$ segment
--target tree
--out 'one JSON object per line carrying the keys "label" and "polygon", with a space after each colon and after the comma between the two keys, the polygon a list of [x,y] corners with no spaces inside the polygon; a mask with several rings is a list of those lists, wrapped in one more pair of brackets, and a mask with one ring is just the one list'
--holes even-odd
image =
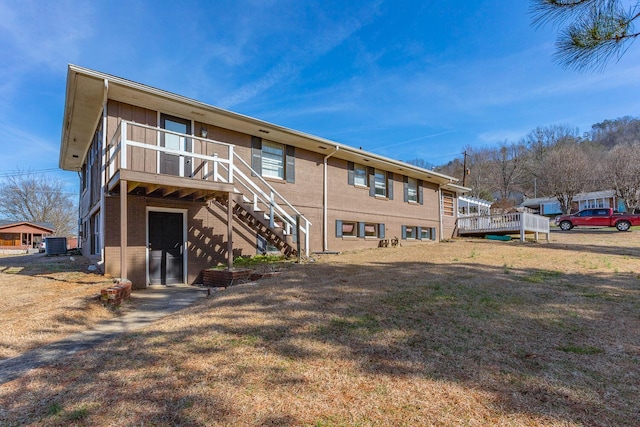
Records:
{"label": "tree", "polygon": [[556,198],[559,203],[563,213],[570,213],[572,203],[574,198],[577,194],[585,191],[590,188],[593,177],[593,169],[594,159],[591,159],[578,143],[571,144],[567,143],[553,147],[547,155],[543,163],[544,171],[540,178],[547,194]]}
{"label": "tree", "polygon": [[550,181],[545,179],[547,172],[547,157],[552,150],[558,145],[570,143],[575,143],[579,141],[578,130],[566,125],[549,125],[551,126],[538,127],[530,132],[525,139],[525,144],[527,152],[524,168],[525,172],[522,179],[522,188],[525,193],[532,195],[536,197],[540,195],[546,196],[552,194],[551,189],[545,187],[545,184]]}
{"label": "tree", "polygon": [[434,165],[426,160],[421,158],[416,158],[409,160],[408,160],[404,162],[424,169],[432,170],[434,167]]}
{"label": "tree", "polygon": [[[628,44],[637,38],[640,34],[634,30],[634,23],[640,16],[640,1],[632,2],[621,0],[532,0],[533,4],[531,8],[534,18],[534,25],[541,26],[548,23],[567,26],[560,30],[556,46],[556,60],[567,67],[579,70],[596,69],[603,69],[612,58],[619,59],[628,48]],[[622,3],[636,3],[626,10]]]}
{"label": "tree", "polygon": [[525,171],[524,167],[525,149],[523,145],[517,144],[509,144],[505,141],[496,150],[492,150],[491,157],[491,161],[494,166],[496,186],[502,200],[507,200],[512,198],[512,194],[518,182]]}
{"label": "tree", "polygon": [[627,212],[633,213],[636,209],[640,209],[640,143],[636,143],[632,145],[616,145],[608,154],[605,162],[608,174],[612,177],[614,188],[618,196],[624,199]]}
{"label": "tree", "polygon": [[494,195],[496,188],[494,176],[495,174],[491,160],[491,155],[492,151],[488,148],[474,148],[469,146],[464,149],[468,153],[467,168],[466,186],[472,188],[470,195],[474,197],[490,201],[494,201]]}
{"label": "tree", "polygon": [[63,192],[64,183],[61,179],[44,175],[38,175],[28,172],[16,172],[15,174],[8,176],[0,186],[0,211],[10,220],[52,224],[58,236],[70,236],[76,234],[77,210],[71,196]]}
{"label": "tree", "polygon": [[593,142],[601,144],[607,148],[611,148],[618,144],[632,144],[636,142],[640,142],[640,119],[629,116],[625,116],[614,120],[605,120],[599,123],[592,125],[592,129],[588,136]]}

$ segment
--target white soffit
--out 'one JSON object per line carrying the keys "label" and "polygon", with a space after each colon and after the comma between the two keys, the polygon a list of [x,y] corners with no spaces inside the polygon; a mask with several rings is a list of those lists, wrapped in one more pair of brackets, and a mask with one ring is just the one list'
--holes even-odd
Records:
{"label": "white soffit", "polygon": [[63,123],[61,146],[59,165],[63,170],[80,170],[84,161],[84,157],[92,139],[101,114],[104,94],[104,80],[89,76],[76,73],[70,69],[68,74],[66,100]]}

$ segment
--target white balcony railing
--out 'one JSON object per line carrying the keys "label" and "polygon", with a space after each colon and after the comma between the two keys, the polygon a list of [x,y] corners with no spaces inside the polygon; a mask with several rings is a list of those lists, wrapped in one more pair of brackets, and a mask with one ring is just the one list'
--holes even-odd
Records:
{"label": "white balcony railing", "polygon": [[[284,235],[304,236],[304,249],[307,257],[309,253],[309,234],[311,223],[292,205],[242,159],[234,150],[234,145],[122,120],[107,148],[106,171],[110,180],[120,169],[200,180],[230,184],[234,184],[234,192],[242,194],[245,202],[252,205],[254,212],[263,211],[272,229],[277,223],[281,223]],[[172,162],[171,171],[167,170],[165,163],[166,158]],[[161,145],[170,137],[172,148]],[[295,226],[300,218],[299,229]]]}
{"label": "white balcony railing", "polygon": [[508,234],[506,233],[520,234],[521,240],[523,240],[526,232],[540,233],[544,233],[548,234],[550,230],[549,225],[549,218],[524,212],[470,217],[458,218],[457,225],[459,234],[488,234],[495,233]]}

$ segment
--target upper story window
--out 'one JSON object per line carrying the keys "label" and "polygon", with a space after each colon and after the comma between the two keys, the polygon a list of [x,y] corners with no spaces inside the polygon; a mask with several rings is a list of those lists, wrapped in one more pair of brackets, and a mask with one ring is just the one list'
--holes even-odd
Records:
{"label": "upper story window", "polygon": [[363,187],[368,187],[368,174],[367,167],[363,165],[352,162],[348,162],[348,184],[351,185]]}
{"label": "upper story window", "polygon": [[262,141],[262,176],[284,179],[285,163],[285,154],[284,145],[268,141]]}
{"label": "upper story window", "polygon": [[393,199],[393,173],[378,169],[377,169],[352,162],[348,162],[347,168],[348,170],[348,184],[358,187],[369,187],[369,195],[372,197],[378,197],[390,199]]}
{"label": "upper story window", "polygon": [[88,182],[87,175],[87,164],[85,163],[83,163],[81,171],[81,180],[80,178],[81,184],[81,190],[85,190],[87,187]]}
{"label": "upper story window", "polygon": [[386,172],[375,168],[374,176],[374,180],[375,196],[386,197],[387,195],[387,176]]}
{"label": "upper story window", "polygon": [[417,179],[408,177],[407,182],[407,201],[412,202],[418,202]]}
{"label": "upper story window", "polygon": [[404,179],[404,202],[424,204],[423,195],[423,181],[418,179],[405,176]]}
{"label": "upper story window", "polygon": [[291,183],[295,183],[295,147],[271,141],[263,140],[258,137],[252,137],[252,169],[258,174],[265,177],[281,179]]}
{"label": "upper story window", "polygon": [[367,185],[367,171],[365,166],[363,165],[358,164],[354,164],[354,185],[366,187]]}

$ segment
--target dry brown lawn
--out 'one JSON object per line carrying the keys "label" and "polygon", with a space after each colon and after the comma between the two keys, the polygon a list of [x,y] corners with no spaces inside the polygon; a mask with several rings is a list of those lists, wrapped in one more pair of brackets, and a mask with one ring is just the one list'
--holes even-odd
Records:
{"label": "dry brown lawn", "polygon": [[285,267],[280,275],[251,284],[232,287],[137,332],[69,358],[54,366],[37,369],[18,379],[0,386],[0,425],[24,425],[347,426],[499,425],[506,426],[638,426],[640,417],[640,232],[621,233],[604,230],[573,230],[567,233],[554,233],[550,244],[464,240],[398,248],[387,248],[320,257],[316,262]]}
{"label": "dry brown lawn", "polygon": [[100,289],[111,284],[111,280],[102,276],[86,272],[90,261],[83,257],[75,257],[71,262],[71,257],[63,256],[49,257],[42,254],[11,256],[0,257],[0,289],[2,293],[2,310],[0,310],[0,360],[16,356],[29,349],[58,340],[72,333],[84,330],[103,320],[119,314],[104,308],[98,300]]}

